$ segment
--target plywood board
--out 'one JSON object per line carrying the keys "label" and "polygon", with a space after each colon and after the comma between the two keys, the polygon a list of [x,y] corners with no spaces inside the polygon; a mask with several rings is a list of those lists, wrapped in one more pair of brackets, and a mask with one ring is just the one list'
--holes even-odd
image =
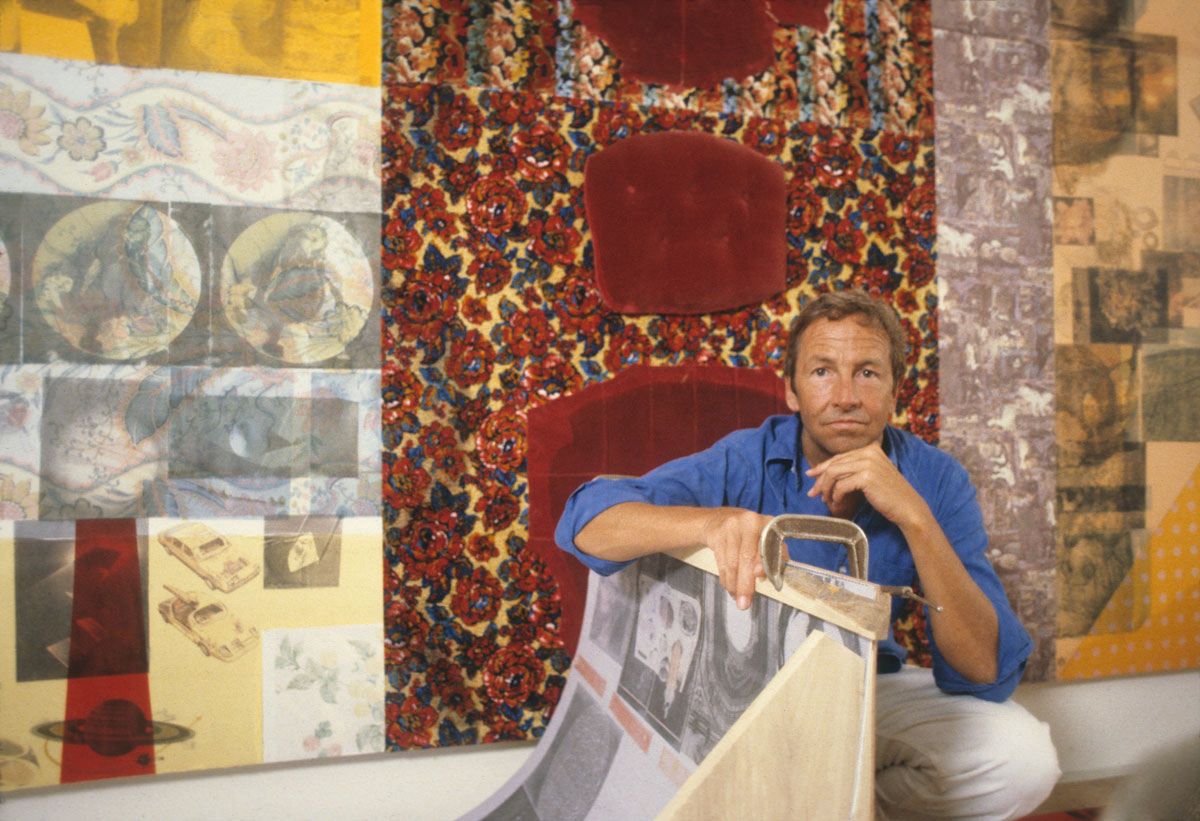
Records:
{"label": "plywood board", "polygon": [[799,819],[872,818],[870,788],[873,771],[873,719],[866,711],[873,681],[866,661],[821,633],[812,633],[686,782],[658,818],[696,821],[751,816],[762,819]]}

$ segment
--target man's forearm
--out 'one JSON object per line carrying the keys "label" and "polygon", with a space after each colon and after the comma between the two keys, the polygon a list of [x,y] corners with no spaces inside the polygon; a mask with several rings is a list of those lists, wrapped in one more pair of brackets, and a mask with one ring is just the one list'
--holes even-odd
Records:
{"label": "man's forearm", "polygon": [[575,544],[581,551],[595,557],[612,561],[625,561],[660,552],[704,545],[703,522],[712,516],[712,509],[699,507],[661,506],[640,502],[623,502],[603,511],[586,524],[576,535]]}
{"label": "man's forearm", "polygon": [[902,528],[911,550],[925,596],[943,608],[942,612],[930,612],[931,629],[943,656],[949,664],[967,679],[977,683],[991,683],[997,675],[998,621],[994,606],[972,578],[951,546],[933,516],[929,514]]}

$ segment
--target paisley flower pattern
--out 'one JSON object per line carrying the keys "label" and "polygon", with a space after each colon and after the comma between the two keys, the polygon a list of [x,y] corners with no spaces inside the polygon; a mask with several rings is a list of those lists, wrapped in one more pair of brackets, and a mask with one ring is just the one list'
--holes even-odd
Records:
{"label": "paisley flower pattern", "polygon": [[[384,487],[387,579],[388,739],[392,748],[451,745],[540,736],[571,664],[559,627],[561,612],[558,584],[529,543],[526,411],[612,377],[628,365],[700,363],[731,367],[780,367],[788,325],[802,301],[821,291],[859,285],[896,305],[910,334],[909,374],[901,390],[900,422],[930,440],[937,434],[936,286],[933,280],[933,135],[910,137],[879,130],[618,100],[567,98],[516,88],[472,89],[467,75],[494,78],[493,53],[529,41],[541,6],[532,3],[532,18],[504,18],[505,3],[495,3],[483,40],[463,27],[469,4],[430,11],[392,9],[391,24],[416,44],[396,61],[384,94],[383,341]],[[781,164],[789,181],[787,290],[762,304],[701,316],[621,315],[603,306],[596,283],[582,193],[584,164],[591,155],[625,136],[675,129],[702,131],[740,142]],[[518,65],[509,49],[499,71],[507,83],[541,65],[534,58]],[[442,85],[398,81],[422,61]],[[438,38],[441,62],[424,60],[421,43]],[[449,43],[449,30],[470,35]]]}

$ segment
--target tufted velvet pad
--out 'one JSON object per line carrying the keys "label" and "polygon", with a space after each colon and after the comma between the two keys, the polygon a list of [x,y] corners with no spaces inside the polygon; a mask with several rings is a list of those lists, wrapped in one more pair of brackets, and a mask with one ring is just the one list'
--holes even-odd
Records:
{"label": "tufted velvet pad", "polygon": [[670,131],[633,136],[615,143],[590,157],[585,168],[584,196],[592,237],[596,275],[602,298],[611,309],[624,313],[708,313],[761,302],[784,290],[786,273],[786,189],[783,169],[751,148],[701,132]]}
{"label": "tufted velvet pad", "polygon": [[739,80],[767,69],[774,59],[773,42],[774,23],[766,13],[764,0],[576,0],[574,17],[607,44],[622,62],[622,75],[626,78],[674,87],[710,87],[727,78]]}
{"label": "tufted velvet pad", "polygon": [[575,394],[529,410],[527,459],[530,503],[530,547],[536,551],[559,581],[562,603],[561,635],[569,652],[575,652],[586,598],[586,569],[572,557],[557,548],[553,540],[554,529],[568,497],[582,483],[602,474],[640,475],[666,461],[704,449],[726,434],[741,428],[757,426],[770,414],[787,413],[782,381],[777,373],[768,369],[689,365],[667,367],[631,366],[609,381],[592,385]]}

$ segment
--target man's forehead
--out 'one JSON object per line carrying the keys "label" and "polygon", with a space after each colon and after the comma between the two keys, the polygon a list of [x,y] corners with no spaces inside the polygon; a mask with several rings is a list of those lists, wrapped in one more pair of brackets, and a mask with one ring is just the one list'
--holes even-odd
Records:
{"label": "man's forehead", "polygon": [[885,331],[866,318],[854,316],[835,320],[820,319],[805,329],[799,340],[799,352],[803,358],[831,358],[831,354],[844,352],[848,344],[852,344],[859,355],[877,356],[886,361],[890,356],[890,341]]}

